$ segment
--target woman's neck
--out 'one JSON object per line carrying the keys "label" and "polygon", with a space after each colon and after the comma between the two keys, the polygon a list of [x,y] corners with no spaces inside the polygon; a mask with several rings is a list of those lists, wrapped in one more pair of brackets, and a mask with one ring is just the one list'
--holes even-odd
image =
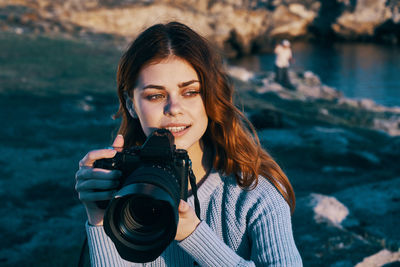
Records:
{"label": "woman's neck", "polygon": [[[205,177],[208,173],[212,166],[212,153],[211,149],[206,146],[202,143],[198,142],[188,149],[188,153],[190,158],[192,162],[192,169],[194,174],[196,178],[196,183],[197,183]],[[190,190],[190,186],[189,184],[189,188]]]}

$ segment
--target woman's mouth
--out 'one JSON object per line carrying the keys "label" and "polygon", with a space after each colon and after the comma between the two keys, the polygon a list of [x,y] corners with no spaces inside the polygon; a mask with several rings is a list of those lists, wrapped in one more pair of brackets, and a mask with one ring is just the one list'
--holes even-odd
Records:
{"label": "woman's mouth", "polygon": [[182,131],[186,128],[188,127],[186,126],[182,126],[178,127],[166,127],[165,129],[169,130],[170,132],[174,133]]}
{"label": "woman's mouth", "polygon": [[180,136],[186,133],[190,126],[191,125],[188,125],[184,126],[179,126],[163,127],[168,130],[172,133],[174,137]]}

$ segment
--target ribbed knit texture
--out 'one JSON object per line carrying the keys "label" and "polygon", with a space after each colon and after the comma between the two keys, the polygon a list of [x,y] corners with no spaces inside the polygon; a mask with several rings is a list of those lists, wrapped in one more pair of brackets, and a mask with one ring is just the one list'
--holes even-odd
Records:
{"label": "ribbed knit texture", "polygon": [[[289,206],[273,185],[261,176],[257,187],[253,190],[247,191],[240,188],[233,177],[223,176],[216,172],[211,172],[205,181],[198,189],[198,196],[201,208],[201,222],[193,233],[181,242],[173,241],[165,251],[155,261],[143,264],[129,262],[121,259],[112,242],[105,233],[103,227],[96,227],[86,224],[90,256],[92,266],[152,266],[156,267],[167,266],[193,266],[195,261],[201,266],[219,267],[230,266],[302,266],[302,261],[293,239],[290,211]],[[188,203],[193,207],[193,196],[188,198]]]}

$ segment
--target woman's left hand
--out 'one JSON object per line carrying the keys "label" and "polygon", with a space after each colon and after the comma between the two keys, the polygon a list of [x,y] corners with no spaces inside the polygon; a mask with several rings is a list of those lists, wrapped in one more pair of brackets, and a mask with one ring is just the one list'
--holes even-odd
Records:
{"label": "woman's left hand", "polygon": [[179,213],[179,221],[177,231],[177,233],[174,240],[181,241],[190,235],[196,228],[200,222],[199,218],[197,217],[195,212],[193,208],[186,202],[182,200],[181,199],[180,204],[178,209]]}

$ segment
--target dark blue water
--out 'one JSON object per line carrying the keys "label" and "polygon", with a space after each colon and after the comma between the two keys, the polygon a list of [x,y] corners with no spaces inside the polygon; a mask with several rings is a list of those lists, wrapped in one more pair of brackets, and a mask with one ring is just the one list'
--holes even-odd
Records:
{"label": "dark blue water", "polygon": [[[364,98],[369,98],[380,104],[387,106],[400,106],[400,46],[389,46],[373,44],[359,44],[355,43],[326,45],[321,45],[306,43],[294,43],[292,46],[295,62],[292,66],[292,69],[300,71],[309,70],[317,74],[323,83],[336,89],[343,92],[346,97],[357,99]],[[232,63],[240,65],[254,71],[273,70],[274,54],[265,54],[263,55],[247,57]]]}

